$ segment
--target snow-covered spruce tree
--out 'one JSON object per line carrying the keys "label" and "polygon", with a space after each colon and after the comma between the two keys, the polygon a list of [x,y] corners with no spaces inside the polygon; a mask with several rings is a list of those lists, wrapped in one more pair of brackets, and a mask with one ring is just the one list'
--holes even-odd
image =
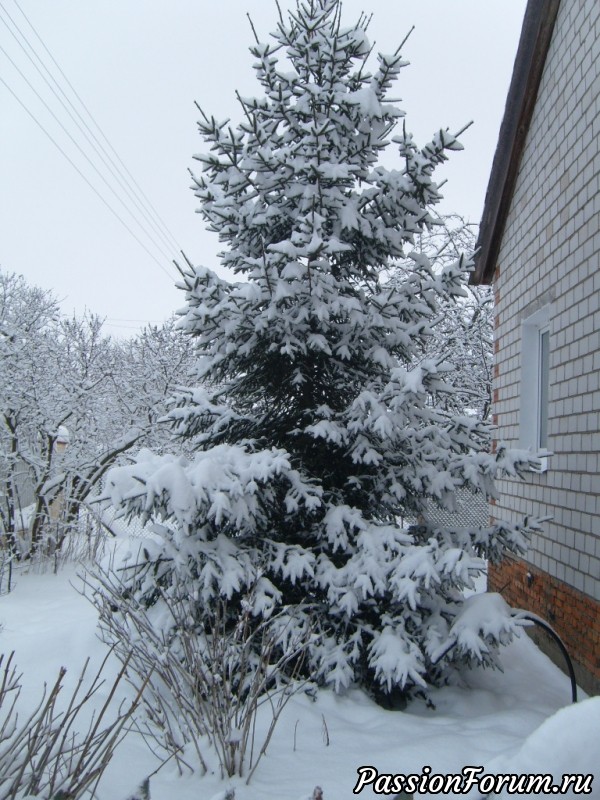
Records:
{"label": "snow-covered spruce tree", "polygon": [[[451,660],[494,661],[494,645],[512,632],[510,617],[498,616],[496,605],[487,622],[471,610],[464,616],[461,594],[489,559],[526,547],[525,529],[498,524],[483,530],[439,530],[426,524],[411,534],[398,524],[403,514],[422,515],[430,501],[451,509],[458,486],[491,495],[497,471],[522,472],[533,464],[528,453],[485,453],[486,427],[472,418],[453,416],[436,401],[452,388],[444,382],[449,367],[436,358],[422,359],[440,299],[462,294],[469,259],[463,256],[436,273],[426,255],[410,252],[414,236],[435,223],[429,209],[441,198],[432,173],[460,143],[447,131],[439,130],[425,147],[418,148],[388,94],[404,63],[399,52],[380,56],[372,73],[367,66],[370,54],[365,17],[349,28],[341,26],[341,0],[301,0],[287,19],[281,16],[269,43],[252,46],[261,98],[238,98],[245,117],[237,129],[204,114],[199,128],[211,152],[197,157],[204,169],[194,184],[204,218],[223,243],[222,263],[244,279],[230,285],[205,268],[188,268],[183,283],[188,304],[181,325],[197,340],[200,386],[182,395],[170,415],[179,432],[197,445],[194,461],[144,453],[136,464],[111,472],[105,494],[130,512],[161,519],[159,539],[130,570],[130,588],[145,605],[160,604],[161,591],[189,598],[190,617],[200,632],[213,604],[225,600],[234,625],[238,606],[251,607],[257,621],[272,614],[283,651],[305,631],[312,636],[305,667],[319,681],[338,690],[358,684],[381,696],[441,681]],[[412,269],[396,286],[384,286],[378,278],[395,260],[411,259]],[[393,170],[377,165],[380,154],[392,142],[397,155]]]}

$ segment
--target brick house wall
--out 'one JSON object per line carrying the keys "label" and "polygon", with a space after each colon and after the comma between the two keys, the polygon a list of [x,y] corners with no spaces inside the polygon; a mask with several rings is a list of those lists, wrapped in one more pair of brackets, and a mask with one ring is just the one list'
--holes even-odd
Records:
{"label": "brick house wall", "polygon": [[[600,659],[600,618],[597,601],[520,559],[508,557],[500,567],[490,566],[488,576],[488,590],[500,593],[509,600],[513,608],[521,608],[534,613],[551,624],[560,633],[562,641],[574,660],[573,664],[577,681],[589,694],[600,694],[600,680],[596,678]],[[558,647],[547,634],[536,627],[526,629],[558,666],[565,670],[565,660]]]}
{"label": "brick house wall", "polygon": [[[553,516],[541,535],[533,535],[526,565],[510,559],[499,569],[491,569],[490,584],[515,605],[530,608],[551,622],[577,657],[581,682],[594,691],[600,689],[600,327],[600,2],[596,0],[561,0],[503,234],[494,282],[497,304],[494,397],[494,420],[498,427],[498,439],[518,448],[523,443],[522,416],[530,400],[522,390],[523,322],[546,310],[549,333],[548,449],[553,452],[545,472],[528,477],[526,481],[506,480],[498,482],[500,496],[492,516],[516,521],[524,515]],[[529,586],[522,578],[528,572],[535,577]]]}

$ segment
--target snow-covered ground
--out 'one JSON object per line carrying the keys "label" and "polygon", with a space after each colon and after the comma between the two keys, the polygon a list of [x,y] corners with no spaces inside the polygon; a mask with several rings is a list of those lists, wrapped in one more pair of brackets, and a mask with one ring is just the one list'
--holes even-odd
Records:
{"label": "snow-covered ground", "polygon": [[[600,698],[583,699],[576,707],[571,705],[568,679],[524,636],[503,651],[504,672],[476,670],[465,676],[464,685],[435,690],[431,696],[435,709],[418,700],[402,712],[382,710],[358,691],[341,697],[322,691],[315,700],[302,693],[291,699],[284,712],[267,752],[248,787],[241,778],[223,782],[217,774],[180,776],[172,761],[151,778],[151,800],[221,800],[229,786],[235,787],[235,800],[297,800],[311,796],[315,785],[323,788],[323,800],[348,800],[353,797],[375,798],[374,785],[380,790],[379,796],[396,796],[384,775],[428,774],[424,767],[431,767],[431,774],[460,773],[465,766],[484,767],[481,774],[550,773],[557,784],[565,773],[593,774],[592,792],[583,796],[600,798]],[[80,567],[69,565],[57,573],[16,574],[14,591],[0,597],[0,652],[16,651],[16,661],[23,674],[23,704],[38,700],[45,681],[53,681],[60,666],[66,666],[74,683],[88,654],[97,665],[107,651],[96,635],[95,608],[78,592]],[[157,762],[139,736],[132,732],[122,743],[101,784],[98,797],[102,800],[125,800],[145,776],[156,770]],[[360,767],[373,767],[359,774],[372,781],[355,795]],[[416,797],[440,796],[426,793]],[[477,791],[468,796],[481,797]]]}

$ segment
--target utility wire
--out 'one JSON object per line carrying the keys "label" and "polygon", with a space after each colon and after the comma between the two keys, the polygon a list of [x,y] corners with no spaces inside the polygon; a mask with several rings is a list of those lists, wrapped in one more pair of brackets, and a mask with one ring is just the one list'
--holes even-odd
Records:
{"label": "utility wire", "polygon": [[79,102],[89,118],[122,167],[125,172],[129,177],[155,218],[165,232],[169,235],[177,250],[181,251],[182,249],[178,243],[176,238],[171,231],[123,161],[92,114],[90,110],[58,63],[33,25],[19,4],[18,0],[12,0],[15,4],[38,40],[75,97]]}
{"label": "utility wire", "polygon": [[[0,7],[54,85],[53,86],[37,65],[30,54],[3,17],[0,15],[1,20],[26,56],[73,121],[107,167],[139,209],[143,215],[148,215],[148,209],[141,203],[138,195],[143,192],[138,188],[138,194],[134,191],[131,182],[127,178],[73,103],[58,81],[54,76],[2,2],[0,2]],[[156,211],[148,216],[155,217],[150,223],[169,249],[181,249],[166,225]],[[24,17],[44,47],[45,45],[27,18]],[[47,49],[45,48],[64,77],[68,81]],[[56,92],[57,88],[62,97]],[[77,118],[73,117],[73,111]]]}
{"label": "utility wire", "polygon": [[104,326],[122,329],[139,331],[141,330],[140,326],[136,325],[129,325],[114,323],[104,320],[103,323]]}
{"label": "utility wire", "polygon": [[152,242],[167,260],[170,260],[171,254],[164,250],[160,244],[156,241],[127,205],[112,186],[69,131],[53,110],[36,89],[5,49],[0,44],[0,52],[2,52],[22,78],[58,124],[99,177],[137,224],[141,227]]}
{"label": "utility wire", "polygon": [[[42,71],[0,12],[0,19],[20,48],[69,116],[99,157],[105,166],[111,173],[148,223],[170,252],[173,248],[180,249],[175,241],[171,242],[168,237],[156,224],[153,220],[147,219],[148,213],[124,177],[118,167],[83,118],[20,29],[1,1],[0,8],[7,16],[37,60],[55,85],[54,87]],[[62,97],[58,93],[55,87],[57,87]]]}
{"label": "utility wire", "polygon": [[0,81],[31,118],[41,129],[71,165],[103,203],[155,262],[172,283],[173,278],[163,265],[149,249],[144,243],[107,201],[68,155],[39,121],[2,77],[0,75]]}
{"label": "utility wire", "polygon": [[160,319],[151,319],[129,318],[113,318],[107,317],[105,321],[124,322],[140,322],[150,324],[160,324],[166,320]]}

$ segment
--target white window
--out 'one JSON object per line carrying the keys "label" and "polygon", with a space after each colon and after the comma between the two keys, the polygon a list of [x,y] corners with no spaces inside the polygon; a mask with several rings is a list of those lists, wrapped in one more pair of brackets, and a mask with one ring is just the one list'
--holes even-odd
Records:
{"label": "white window", "polygon": [[[525,448],[530,448],[536,452],[548,450],[548,420],[550,377],[550,306],[546,305],[524,320],[522,324],[520,421],[520,445]],[[547,469],[547,458],[542,456],[542,472]]]}

